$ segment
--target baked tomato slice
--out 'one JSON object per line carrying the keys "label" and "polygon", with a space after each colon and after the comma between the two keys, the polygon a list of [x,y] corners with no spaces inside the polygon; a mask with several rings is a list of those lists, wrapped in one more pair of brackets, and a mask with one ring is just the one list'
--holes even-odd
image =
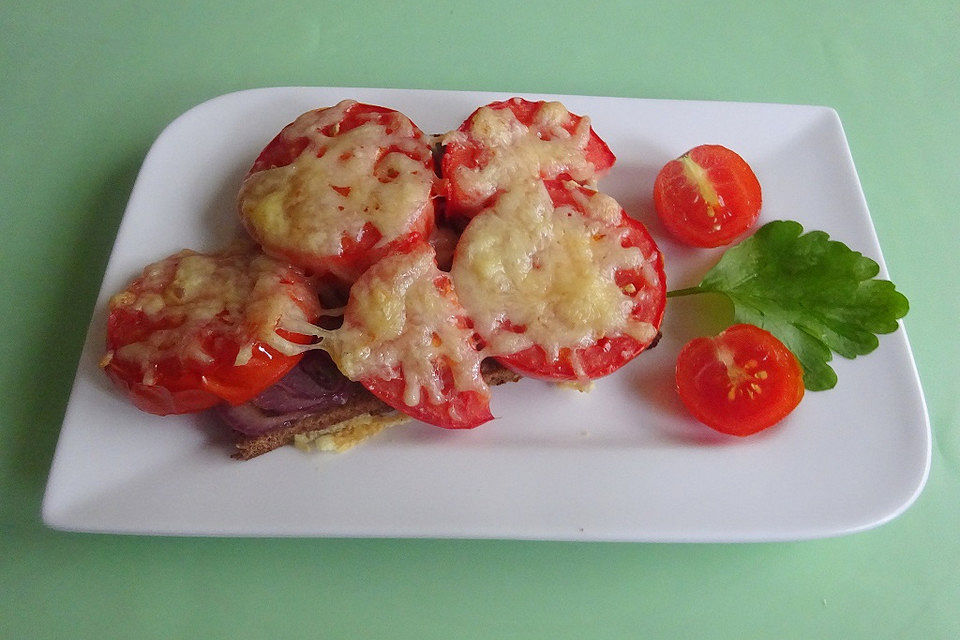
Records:
{"label": "baked tomato slice", "polygon": [[443,428],[473,428],[493,418],[489,410],[490,391],[480,372],[481,356],[477,349],[477,338],[453,288],[449,275],[439,270],[433,249],[425,241],[404,251],[391,254],[372,266],[354,283],[345,309],[343,327],[325,335],[322,345],[349,379],[360,382],[385,403],[414,418]]}
{"label": "baked tomato slice", "polygon": [[728,244],[752,227],[757,220],[762,203],[761,187],[752,169],[736,152],[719,145],[700,145],[666,164],[659,173],[654,183],[654,202],[657,213],[667,230],[681,241],[696,247],[716,247]]}
{"label": "baked tomato slice", "polygon": [[236,246],[221,253],[202,254],[186,250],[151,265],[122,292],[111,298],[107,329],[107,352],[100,364],[108,376],[143,411],[161,415],[197,412],[225,401],[234,405],[246,402],[283,377],[301,358],[298,343],[307,343],[311,339],[293,330],[314,321],[322,309],[302,273],[261,253],[255,246]]}
{"label": "baked tomato slice", "polygon": [[464,231],[457,246],[451,272],[461,300],[484,343],[484,351],[520,374],[547,379],[584,381],[612,373],[648,347],[658,335],[665,305],[665,279],[662,256],[643,224],[629,217],[613,198],[570,181],[539,181],[518,185],[502,193],[493,206],[473,218]]}
{"label": "baked tomato slice", "polygon": [[306,112],[285,128],[261,152],[241,185],[238,207],[245,226],[266,252],[318,275],[332,274],[349,285],[368,267],[390,252],[403,249],[430,235],[434,220],[433,198],[436,186],[432,149],[423,133],[406,116],[392,109],[345,100],[335,106]]}
{"label": "baked tomato slice", "polygon": [[676,382],[681,400],[698,421],[718,431],[736,436],[747,436],[767,428],[781,421],[798,405],[804,394],[802,367],[791,351],[772,334],[754,325],[738,324],[711,338],[703,337],[692,340],[679,353],[676,368]]}
{"label": "baked tomato slice", "polygon": [[572,114],[559,102],[531,102],[517,97],[478,108],[457,130],[446,135],[443,142],[442,172],[447,215],[453,218],[468,219],[490,204],[497,195],[515,183],[539,179],[573,180],[591,186],[615,163],[615,156],[591,127],[589,118]]}

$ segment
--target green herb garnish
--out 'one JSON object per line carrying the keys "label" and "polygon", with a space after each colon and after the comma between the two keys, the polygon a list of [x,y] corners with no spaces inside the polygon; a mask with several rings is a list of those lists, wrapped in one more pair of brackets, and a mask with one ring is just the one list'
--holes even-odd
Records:
{"label": "green herb garnish", "polygon": [[697,286],[668,292],[668,298],[713,291],[724,295],[734,304],[734,322],[757,325],[775,335],[796,355],[804,370],[804,383],[808,390],[832,389],[837,383],[836,373],[828,364],[834,351],[847,359],[872,352],[879,345],[877,335],[897,330],[898,320],[907,314],[909,306],[907,298],[896,290],[892,282],[875,278],[879,271],[878,263],[819,231],[803,232],[803,227],[795,221],[774,221],[763,226],[754,235],[728,250]]}

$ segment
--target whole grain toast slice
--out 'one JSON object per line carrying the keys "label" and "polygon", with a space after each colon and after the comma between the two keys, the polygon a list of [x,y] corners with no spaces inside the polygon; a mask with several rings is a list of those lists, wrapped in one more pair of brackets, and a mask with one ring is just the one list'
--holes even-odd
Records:
{"label": "whole grain toast slice", "polygon": [[[320,449],[342,451],[355,445],[391,425],[406,421],[404,416],[365,390],[351,398],[347,404],[333,407],[307,416],[287,425],[253,437],[236,431],[235,445],[237,450],[231,456],[236,459],[248,460],[296,441],[305,449],[312,443],[317,444]],[[482,361],[481,372],[489,387],[519,380],[520,376],[492,359]]]}

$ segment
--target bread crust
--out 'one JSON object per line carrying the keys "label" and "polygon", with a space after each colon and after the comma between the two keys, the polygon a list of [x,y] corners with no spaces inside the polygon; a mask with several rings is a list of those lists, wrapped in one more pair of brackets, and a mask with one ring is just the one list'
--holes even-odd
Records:
{"label": "bread crust", "polygon": [[[240,460],[248,460],[285,445],[293,443],[296,435],[320,431],[333,434],[348,421],[366,414],[377,416],[396,412],[394,409],[369,392],[365,390],[351,399],[347,404],[331,408],[305,417],[289,425],[268,431],[256,436],[252,436],[236,432],[235,446],[236,450],[231,457]],[[481,365],[481,374],[490,387],[518,380],[520,376],[492,359],[487,358]]]}

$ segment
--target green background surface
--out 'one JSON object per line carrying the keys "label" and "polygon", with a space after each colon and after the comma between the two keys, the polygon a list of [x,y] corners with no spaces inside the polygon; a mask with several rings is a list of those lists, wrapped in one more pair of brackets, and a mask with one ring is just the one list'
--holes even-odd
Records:
{"label": "green background surface", "polygon": [[[186,637],[593,638],[960,638],[960,424],[958,263],[960,10],[956,2],[854,3],[579,3],[448,2],[268,3],[238,2],[120,3],[4,2],[0,8],[0,410],[0,638]],[[139,165],[153,138],[177,115],[208,98],[237,89],[284,85],[435,88],[832,105],[841,116],[892,278],[913,302],[906,323],[925,389],[934,435],[933,467],[925,492],[903,516],[877,529],[841,538],[794,543],[723,545],[565,543],[448,540],[188,539],[69,534],[46,530],[39,521],[40,502],[87,324],[111,246]]]}

